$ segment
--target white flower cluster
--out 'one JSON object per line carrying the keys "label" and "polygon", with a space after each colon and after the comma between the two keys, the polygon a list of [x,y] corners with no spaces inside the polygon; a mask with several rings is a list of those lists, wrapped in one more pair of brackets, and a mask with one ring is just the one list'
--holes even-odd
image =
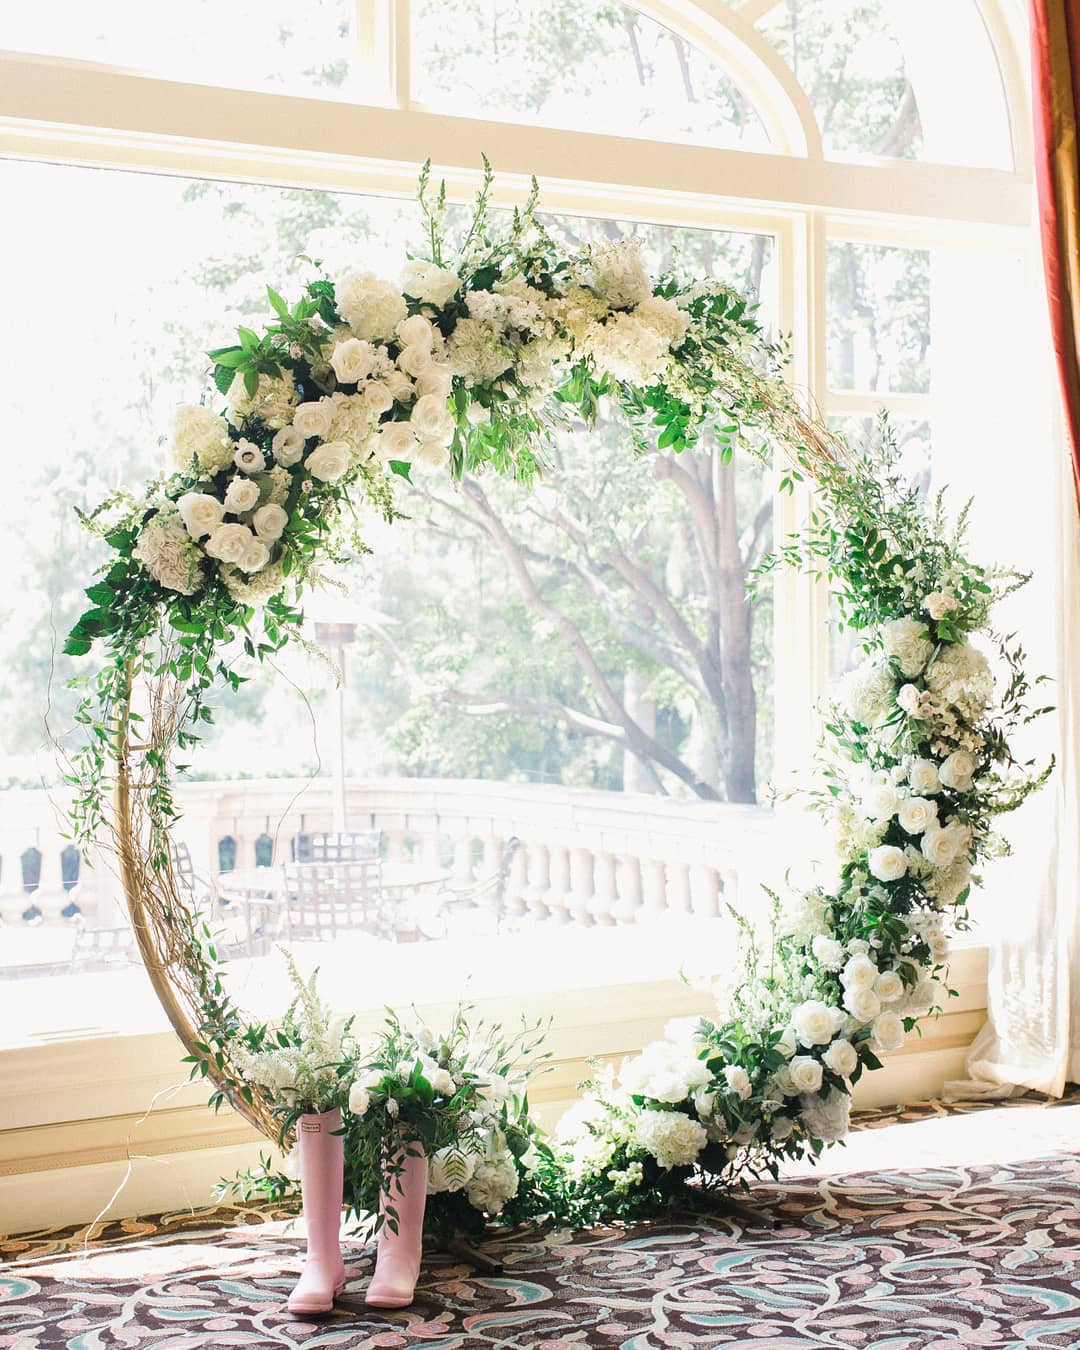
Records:
{"label": "white flower cluster", "polygon": [[195,593],[203,583],[202,554],[189,535],[180,514],[175,507],[167,505],[154,512],[144,526],[133,551],[135,556],[160,585],[179,594],[189,595]]}

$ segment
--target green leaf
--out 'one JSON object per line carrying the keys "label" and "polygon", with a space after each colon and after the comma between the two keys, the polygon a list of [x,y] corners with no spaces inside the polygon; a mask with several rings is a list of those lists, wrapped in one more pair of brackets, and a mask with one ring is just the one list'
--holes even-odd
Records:
{"label": "green leaf", "polygon": [[389,465],[392,472],[411,482],[411,465],[408,461],[390,460]]}

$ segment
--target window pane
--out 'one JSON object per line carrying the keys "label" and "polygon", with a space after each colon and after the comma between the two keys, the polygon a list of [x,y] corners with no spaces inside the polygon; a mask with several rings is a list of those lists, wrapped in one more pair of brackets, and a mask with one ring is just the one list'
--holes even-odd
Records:
{"label": "window pane", "polygon": [[354,28],[356,6],[353,0],[309,0],[301,6],[288,0],[212,0],[104,0],[38,0],[33,4],[0,6],[0,47],[132,67],[186,81],[244,88],[262,88],[327,98],[356,97],[359,91]]}
{"label": "window pane", "polygon": [[[536,579],[546,610],[529,605],[504,550],[466,514],[470,499],[447,485],[401,495],[412,524],[365,531],[374,554],[342,572],[352,594],[312,599],[308,614],[343,604],[356,639],[331,655],[347,675],[341,704],[327,663],[296,646],[218,707],[218,725],[177,785],[184,884],[209,911],[241,1002],[271,1012],[283,993],[275,942],[285,940],[351,1002],[357,961],[379,974],[363,991],[373,1003],[474,994],[511,992],[530,980],[566,984],[674,976],[689,949],[722,954],[731,945],[716,939],[723,898],[750,908],[760,899],[754,859],[780,855],[766,843],[772,814],[753,803],[771,764],[772,627],[769,598],[743,609],[745,573],[771,539],[769,481],[747,456],[726,467],[712,445],[682,456],[672,477],[654,456],[634,456],[622,426],[605,418],[555,439],[546,482],[531,494],[486,478],[480,485]],[[93,668],[58,654],[99,555],[71,511],[121,484],[136,487],[167,464],[171,410],[203,390],[206,349],[225,340],[236,321],[266,321],[265,283],[294,296],[305,278],[302,248],[395,276],[418,229],[414,205],[397,201],[9,161],[0,165],[0,190],[24,209],[0,220],[0,249],[20,259],[5,297],[21,322],[0,335],[0,364],[12,375],[8,434],[35,454],[14,457],[5,483],[15,503],[0,549],[6,584],[0,604],[1,715],[8,730],[0,757],[0,918],[0,1041],[159,1026],[162,1017],[136,958],[111,868],[87,868],[67,852],[55,807],[64,797],[51,736],[73,748],[71,676]],[[384,906],[330,937],[275,891],[264,866],[306,857],[333,822],[332,750],[342,733],[350,782],[348,826],[378,857]],[[570,243],[637,232],[651,265],[722,277],[763,294],[771,325],[776,265],[772,238],[554,217],[546,223]],[[553,613],[575,624],[610,688],[644,732],[734,804],[696,800],[678,777],[630,753]],[[63,364],[63,398],[57,399],[56,321],[78,303],[79,359]],[[461,922],[438,909],[448,879],[480,896]],[[511,835],[524,849],[503,877],[498,908],[493,881]],[[722,569],[701,562],[719,538],[725,551]],[[633,922],[645,911],[663,921],[645,928]]]}
{"label": "window pane", "polygon": [[[975,0],[948,0],[947,5],[925,0],[781,0],[760,20],[759,29],[784,57],[807,95],[817,117],[826,154],[841,158],[870,155],[1000,168],[1013,168],[1010,123],[996,55]],[[963,62],[962,98],[957,94],[956,61]]]}
{"label": "window pane", "polygon": [[491,117],[619,135],[768,150],[767,134],[750,102],[715,61],[654,20],[625,5],[596,0],[466,0],[454,7],[454,22],[446,23],[446,6],[438,0],[413,0],[412,91],[417,103],[457,114]]}
{"label": "window pane", "polygon": [[827,250],[828,288],[828,382],[831,389],[867,392],[924,393],[930,390],[930,251],[831,240]]}

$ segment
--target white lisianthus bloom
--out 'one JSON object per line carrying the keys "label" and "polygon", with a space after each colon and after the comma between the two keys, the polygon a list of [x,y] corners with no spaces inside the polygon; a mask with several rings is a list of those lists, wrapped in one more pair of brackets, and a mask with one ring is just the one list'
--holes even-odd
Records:
{"label": "white lisianthus bloom", "polygon": [[883,625],[880,634],[885,652],[899,667],[904,676],[911,679],[919,675],[924,669],[934,650],[934,646],[924,622],[909,618],[899,618]]}
{"label": "white lisianthus bloom", "polygon": [[446,405],[445,399],[441,399],[436,395],[425,395],[417,399],[410,416],[410,425],[420,440],[433,440],[448,444],[453,437],[456,426],[453,416]]}
{"label": "white lisianthus bloom", "polygon": [[869,989],[873,987],[879,973],[877,965],[866,953],[862,951],[851,956],[841,973],[841,983],[845,989]]}
{"label": "white lisianthus bloom", "polygon": [[819,1095],[805,1095],[800,1098],[801,1114],[803,1125],[809,1135],[824,1142],[834,1142],[845,1137],[849,1130],[850,1120],[850,1097],[846,1092],[833,1090],[826,1097]]}
{"label": "white lisianthus bloom", "polygon": [[385,464],[391,461],[410,461],[417,448],[417,439],[413,429],[407,422],[389,422],[381,426],[375,438],[374,445],[375,454],[381,462]]}
{"label": "white lisianthus bloom", "polygon": [[881,1010],[880,1000],[872,988],[847,988],[843,999],[844,1005],[856,1020],[864,1023],[872,1021]]}
{"label": "white lisianthus bloom", "polygon": [[897,815],[900,826],[909,834],[920,834],[937,822],[937,803],[923,797],[913,796],[905,799],[900,805]]}
{"label": "white lisianthus bloom", "polygon": [[831,971],[839,970],[844,961],[844,949],[840,942],[824,934],[818,934],[813,939],[811,945],[812,954],[817,962],[824,970]]}
{"label": "white lisianthus bloom", "polygon": [[957,750],[950,754],[942,763],[939,770],[940,781],[944,787],[957,792],[969,792],[973,785],[973,778],[978,762],[972,754],[963,750]]}
{"label": "white lisianthus bloom", "polygon": [[875,992],[883,1003],[890,1003],[902,997],[905,991],[905,985],[900,975],[894,970],[883,970],[878,974],[873,987]]}
{"label": "white lisianthus bloom", "polygon": [[831,1044],[822,1057],[825,1065],[833,1072],[848,1079],[858,1066],[858,1054],[854,1046],[847,1039],[838,1039]]}
{"label": "white lisianthus bloom", "polygon": [[422,371],[416,381],[416,393],[418,397],[433,395],[439,397],[444,403],[449,396],[452,386],[452,372],[448,364],[432,364]]}
{"label": "white lisianthus bloom", "polygon": [[955,596],[948,592],[931,592],[924,597],[923,607],[933,620],[938,621],[944,618],[948,614],[960,606]]}
{"label": "white lisianthus bloom", "polygon": [[878,821],[889,821],[896,812],[900,798],[897,788],[888,783],[875,783],[869,787],[863,797],[862,805],[867,818]]}
{"label": "white lisianthus bloom", "polygon": [[337,309],[358,339],[370,341],[392,337],[398,324],[406,317],[407,309],[405,299],[394,284],[376,278],[372,273],[349,271],[335,281],[335,299]]}
{"label": "white lisianthus bloom", "polygon": [[831,1009],[823,1000],[808,1000],[796,1007],[792,1015],[792,1024],[799,1043],[806,1046],[828,1043],[834,1031]]}
{"label": "white lisianthus bloom", "polygon": [[225,508],[219,499],[210,494],[189,492],[177,499],[176,506],[188,532],[195,540],[209,533],[222,522]]}
{"label": "white lisianthus bloom", "polygon": [[211,533],[204,547],[207,554],[211,557],[242,567],[244,558],[249,546],[256,542],[254,535],[247,525],[237,522],[218,525]]}
{"label": "white lisianthus bloom", "polygon": [[193,457],[202,473],[213,475],[223,470],[232,462],[233,447],[225,421],[207,408],[197,405],[182,405],[176,412],[174,436],[174,460],[178,468],[187,468]]}
{"label": "white lisianthus bloom", "polygon": [[905,1032],[902,1020],[897,1011],[886,1009],[875,1018],[872,1024],[873,1039],[879,1049],[884,1052],[891,1052],[901,1048],[905,1039]]}
{"label": "white lisianthus bloom", "polygon": [[640,1113],[634,1122],[634,1135],[638,1143],[655,1158],[659,1166],[665,1169],[692,1165],[707,1142],[706,1131],[699,1122],[680,1112],[647,1110]]}
{"label": "white lisianthus bloom", "polygon": [[348,1099],[348,1110],[360,1119],[366,1114],[370,1106],[370,1091],[358,1083],[353,1083],[350,1089]]}
{"label": "white lisianthus bloom", "polygon": [[356,338],[350,338],[335,345],[331,358],[330,364],[339,381],[344,384],[357,384],[367,379],[375,367],[378,356],[378,350],[372,343]]}
{"label": "white lisianthus bloom", "polygon": [[880,845],[869,853],[868,866],[871,873],[878,881],[891,882],[899,880],[906,874],[908,867],[906,858],[902,849],[892,845]]}
{"label": "white lisianthus bloom", "polygon": [[425,305],[429,305],[436,309],[443,309],[461,290],[461,279],[456,273],[432,263],[416,259],[407,263],[403,273],[403,288],[406,294]]}
{"label": "white lisianthus bloom", "polygon": [[259,501],[260,493],[259,485],[250,478],[234,477],[228,485],[225,496],[224,505],[225,510],[233,514],[241,514],[253,510]]}
{"label": "white lisianthus bloom", "polygon": [[800,1055],[792,1059],[789,1066],[789,1071],[792,1083],[798,1093],[815,1092],[820,1088],[823,1080],[822,1067],[820,1062],[815,1057]]}
{"label": "white lisianthus bloom", "polygon": [[414,462],[417,467],[428,473],[437,473],[446,467],[450,460],[450,448],[440,441],[426,439],[421,441],[414,457]]}
{"label": "white lisianthus bloom", "polygon": [[743,1100],[749,1099],[752,1091],[752,1083],[744,1067],[736,1065],[727,1065],[724,1070],[724,1078],[729,1091]]}
{"label": "white lisianthus bloom", "polygon": [[[294,424],[276,431],[272,441],[272,449],[277,465],[287,468],[299,462],[303,454],[306,438],[302,429]],[[304,408],[318,405],[306,404],[297,409],[298,414]]]}
{"label": "white lisianthus bloom", "polygon": [[435,364],[429,344],[404,347],[398,355],[396,363],[399,369],[415,380]]}
{"label": "white lisianthus bloom", "polygon": [[[305,440],[312,438],[324,438],[328,435],[334,414],[334,405],[330,399],[325,398],[301,403],[295,410],[293,418],[293,426]],[[277,449],[275,438],[275,454]]]}
{"label": "white lisianthus bloom", "polygon": [[234,451],[233,460],[236,467],[249,474],[261,472],[265,469],[265,458],[260,448],[249,440],[243,439],[237,443]]}
{"label": "white lisianthus bloom", "polygon": [[349,469],[351,458],[350,446],[345,441],[332,441],[320,444],[308,456],[305,462],[305,468],[314,477],[324,482],[334,482],[341,478]]}
{"label": "white lisianthus bloom", "polygon": [[794,1127],[794,1122],[790,1117],[783,1115],[778,1115],[773,1118],[770,1128],[770,1136],[773,1142],[779,1143],[785,1141],[791,1134]]}
{"label": "white lisianthus bloom", "polygon": [[280,505],[270,503],[257,509],[252,518],[252,524],[257,536],[265,542],[271,543],[280,538],[288,522],[288,514]]}
{"label": "white lisianthus bloom", "polygon": [[417,347],[426,347],[429,351],[435,343],[435,330],[430,321],[422,315],[416,314],[405,319],[397,325],[396,336],[402,348]]}
{"label": "white lisianthus bloom", "polygon": [[912,792],[921,796],[931,796],[940,792],[941,787],[937,765],[932,760],[925,758],[914,758],[908,768],[908,779]]}

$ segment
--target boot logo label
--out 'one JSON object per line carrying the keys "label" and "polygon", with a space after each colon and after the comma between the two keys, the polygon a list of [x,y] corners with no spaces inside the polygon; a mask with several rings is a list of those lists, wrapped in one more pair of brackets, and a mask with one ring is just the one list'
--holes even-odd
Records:
{"label": "boot logo label", "polygon": [[301,1132],[320,1133],[321,1131],[321,1123],[313,1122],[315,1123],[301,1122]]}

